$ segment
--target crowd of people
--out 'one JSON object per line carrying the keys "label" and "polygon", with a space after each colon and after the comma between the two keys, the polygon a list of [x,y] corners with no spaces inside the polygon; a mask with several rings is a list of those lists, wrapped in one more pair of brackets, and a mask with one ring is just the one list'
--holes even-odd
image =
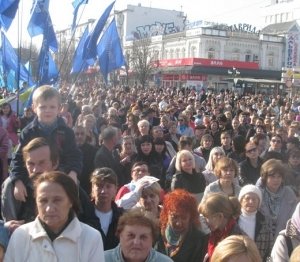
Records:
{"label": "crowd of people", "polygon": [[156,261],[201,262],[253,261],[294,261],[300,240],[300,97],[289,98],[285,96],[260,94],[239,95],[226,89],[217,94],[208,93],[203,90],[169,88],[113,87],[106,89],[97,85],[79,84],[71,88],[64,84],[58,90],[46,85],[34,90],[32,108],[25,108],[23,116],[19,118],[8,103],[2,104],[0,114],[1,207],[0,236],[0,261],[121,261],[152,262]]}

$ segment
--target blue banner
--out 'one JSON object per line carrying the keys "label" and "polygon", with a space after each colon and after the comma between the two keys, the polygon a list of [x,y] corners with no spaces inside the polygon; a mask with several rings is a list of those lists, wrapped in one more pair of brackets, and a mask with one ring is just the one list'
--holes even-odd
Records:
{"label": "blue banner", "polygon": [[90,34],[88,36],[85,43],[84,48],[83,58],[87,60],[88,59],[95,59],[97,55],[97,43],[100,35],[106,23],[112,9],[114,5],[115,1],[113,1],[106,9],[102,15],[97,22],[94,28]]}
{"label": "blue banner", "polygon": [[107,29],[104,33],[97,47],[98,59],[99,59],[100,71],[101,71],[106,82],[107,82],[107,78],[109,73],[116,69],[120,68],[124,65],[126,64],[121,45],[119,36],[117,30],[115,19],[113,19],[111,23]]}
{"label": "blue banner", "polygon": [[[18,9],[19,4],[20,0],[13,0],[7,1],[1,0],[1,4],[0,5],[4,5],[0,7],[0,25],[7,31],[9,28],[15,16]],[[5,5],[2,2],[10,3],[10,5]],[[4,9],[4,6],[6,6],[6,9]]]}
{"label": "blue banner", "polygon": [[72,30],[74,30],[76,26],[77,16],[79,8],[82,4],[87,4],[88,2],[88,0],[74,0],[72,4],[74,8],[74,10],[73,15],[74,13],[72,25]]}

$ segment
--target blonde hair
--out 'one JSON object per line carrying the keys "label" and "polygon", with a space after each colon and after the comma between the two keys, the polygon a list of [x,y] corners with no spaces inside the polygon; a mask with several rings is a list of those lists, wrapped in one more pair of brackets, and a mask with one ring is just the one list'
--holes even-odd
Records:
{"label": "blonde hair", "polygon": [[216,247],[210,261],[213,262],[225,262],[229,261],[230,258],[242,258],[241,255],[242,257],[247,258],[247,262],[262,262],[258,249],[254,241],[247,236],[239,235],[233,235],[226,238],[220,242],[219,243]]}
{"label": "blonde hair", "polygon": [[299,261],[300,253],[300,246],[297,246],[293,251],[290,258],[290,262],[299,262],[300,260]]}
{"label": "blonde hair", "polygon": [[56,98],[59,106],[61,105],[61,96],[57,89],[54,88],[48,85],[45,85],[38,87],[34,92],[32,97],[33,105],[35,105],[42,100],[46,100],[54,98]]}
{"label": "blonde hair", "polygon": [[191,157],[193,162],[193,169],[195,169],[195,160],[194,156],[190,151],[186,150],[182,150],[178,152],[176,156],[176,160],[175,165],[176,171],[182,172],[180,171],[182,171],[181,164],[181,158],[184,156]]}

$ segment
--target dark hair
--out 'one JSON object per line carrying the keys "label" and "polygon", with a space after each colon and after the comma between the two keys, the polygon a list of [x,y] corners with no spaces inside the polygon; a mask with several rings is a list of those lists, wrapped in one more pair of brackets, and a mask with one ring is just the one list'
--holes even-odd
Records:
{"label": "dark hair", "polygon": [[7,102],[6,102],[2,104],[1,107],[0,115],[3,115],[3,109],[5,106],[9,106],[10,110],[8,114],[9,117],[12,113],[13,113],[11,105]]}
{"label": "dark hair", "polygon": [[78,194],[78,188],[74,181],[73,181],[71,177],[62,172],[58,171],[49,171],[51,172],[46,172],[36,177],[34,181],[34,186],[35,198],[37,197],[36,192],[37,194],[37,189],[40,184],[44,182],[47,182],[59,184],[64,190],[72,204],[72,211],[76,214],[78,215],[80,210],[80,204]]}
{"label": "dark hair", "polygon": [[232,142],[234,149],[237,153],[243,153],[245,150],[246,140],[244,136],[238,135],[236,136],[234,136]]}
{"label": "dark hair", "polygon": [[192,146],[193,142],[192,138],[188,136],[181,136],[179,140],[178,147],[178,149],[179,151],[183,149],[187,146]]}
{"label": "dark hair", "polygon": [[59,163],[59,152],[57,147],[55,143],[51,143],[46,140],[46,139],[42,137],[39,137],[32,139],[27,145],[22,148],[22,151],[23,159],[26,160],[29,153],[44,146],[49,147],[50,154],[50,158],[53,165],[55,165]]}
{"label": "dark hair", "polygon": [[116,174],[113,169],[106,167],[102,167],[104,168],[96,168],[91,175],[90,181],[92,184],[101,182],[105,182],[116,185],[117,187],[118,183],[118,179]]}

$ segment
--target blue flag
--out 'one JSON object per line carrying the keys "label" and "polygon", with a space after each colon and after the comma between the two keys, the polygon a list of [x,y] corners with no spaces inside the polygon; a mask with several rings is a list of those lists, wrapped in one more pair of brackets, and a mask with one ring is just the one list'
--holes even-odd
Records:
{"label": "blue flag", "polygon": [[54,31],[52,21],[48,10],[49,8],[49,0],[35,0],[32,7],[30,20],[27,29],[30,36],[33,37],[42,34],[48,39],[48,43],[51,50],[55,52],[58,48],[58,45],[55,32]]}
{"label": "blue flag", "polygon": [[83,4],[87,4],[88,2],[88,0],[74,0],[72,4],[74,8],[74,10],[73,14],[74,14],[72,25],[72,30],[74,30],[76,26],[77,15],[78,13],[79,7]]}
{"label": "blue flag", "polygon": [[83,58],[87,60],[88,59],[92,59],[96,58],[97,54],[97,43],[100,35],[104,27],[112,9],[114,5],[115,1],[113,1],[106,9],[102,15],[97,22],[94,28],[87,38],[84,47],[84,51]]}
{"label": "blue flag", "polygon": [[[16,14],[19,4],[20,0],[14,0],[6,1],[2,0],[0,6],[1,5],[3,4],[3,6],[0,7],[1,12],[0,13],[0,21],[1,27],[2,27],[6,30],[8,30]],[[6,5],[6,9],[2,9],[4,8],[4,5],[2,2],[9,2],[10,4],[11,5]]]}
{"label": "blue flag", "polygon": [[85,60],[83,59],[83,55],[84,45],[86,40],[88,36],[88,26],[87,26],[79,42],[74,54],[73,59],[73,63],[71,71],[71,75],[73,73],[79,73],[83,70],[87,68],[87,64]]}
{"label": "blue flag", "polygon": [[38,86],[40,86],[46,84],[52,84],[57,81],[58,77],[58,71],[50,52],[49,47],[48,39],[44,36],[43,42],[42,45],[39,56],[39,66],[38,70],[39,74],[38,81]]}
{"label": "blue flag", "polygon": [[29,85],[33,85],[33,82],[29,73],[27,69],[20,62],[20,66],[19,63],[18,57],[15,52],[15,51],[4,33],[2,31],[1,36],[2,42],[2,46],[1,50],[3,70],[6,75],[8,75],[11,69],[13,72],[17,73],[19,68],[20,72],[20,80],[24,81],[28,81],[29,79]]}
{"label": "blue flag", "polygon": [[1,0],[0,3],[0,13],[2,13],[8,8],[16,1],[14,0]]}
{"label": "blue flag", "polygon": [[108,74],[114,70],[119,68],[126,64],[121,45],[119,36],[117,30],[115,19],[113,19],[111,23],[107,29],[104,33],[97,47],[98,58],[99,60],[100,70],[102,73],[106,82],[107,82],[107,78]]}

